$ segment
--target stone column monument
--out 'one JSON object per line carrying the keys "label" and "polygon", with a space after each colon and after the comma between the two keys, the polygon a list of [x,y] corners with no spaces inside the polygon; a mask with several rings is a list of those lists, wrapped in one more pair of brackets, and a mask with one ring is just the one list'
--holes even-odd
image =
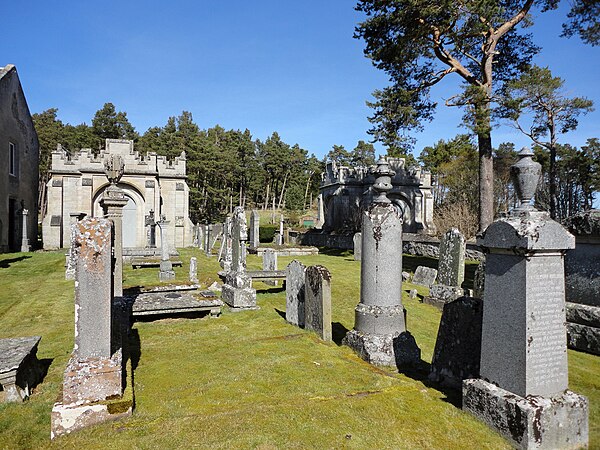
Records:
{"label": "stone column monument", "polygon": [[147,246],[150,248],[156,248],[156,223],[155,219],[154,210],[150,209],[149,214],[145,218],[145,224],[148,228],[147,241]]}
{"label": "stone column monument", "polygon": [[480,243],[487,253],[484,290],[480,375],[480,379],[468,379],[463,382],[463,409],[470,412],[506,437],[518,448],[574,448],[587,447],[588,435],[588,404],[586,398],[568,390],[567,342],[565,322],[565,302],[564,255],[566,250],[574,247],[574,237],[545,212],[538,211],[530,205],[541,174],[541,166],[532,160],[533,152],[524,148],[519,154],[520,160],[510,168],[520,204],[507,218],[498,219],[487,228]]}
{"label": "stone column monument", "polygon": [[104,161],[104,170],[108,179],[111,184],[106,188],[100,201],[105,216],[113,221],[114,225],[114,246],[113,248],[115,261],[114,270],[114,295],[120,297],[123,295],[122,281],[123,260],[122,231],[122,224],[123,208],[128,202],[123,190],[117,186],[124,172],[124,163],[123,158],[119,155],[108,155]]}
{"label": "stone column monument", "polygon": [[161,243],[161,258],[159,272],[159,281],[166,281],[171,280],[175,278],[175,273],[172,264],[170,260],[170,251],[168,243],[167,233],[167,229],[170,222],[166,220],[164,216],[162,216],[160,221],[157,222],[160,231]]}
{"label": "stone column monument", "polygon": [[394,174],[384,159],[379,159],[374,174],[376,178],[373,188],[376,194],[372,202],[363,213],[361,233],[361,289],[360,302],[355,310],[355,323],[354,330],[349,331],[344,339],[344,343],[352,348],[364,359],[372,364],[399,367],[404,364],[411,364],[420,360],[420,351],[413,337],[406,329],[405,314],[401,299],[402,293],[402,213],[391,203],[386,194],[391,188],[391,178]]}
{"label": "stone column monument", "polygon": [[233,216],[230,221],[231,225],[231,260],[230,269],[226,274],[225,283],[222,288],[222,300],[230,306],[234,308],[253,309],[257,309],[256,300],[256,290],[252,288],[252,279],[246,274],[246,258],[247,228],[245,214],[243,207],[239,206],[234,209]]}
{"label": "stone column monument", "polygon": [[260,231],[260,216],[258,210],[252,210],[250,217],[250,221],[249,238],[250,248],[255,249],[259,247],[260,243],[259,239]]}
{"label": "stone column monument", "polygon": [[28,210],[23,207],[21,211],[22,217],[22,234],[21,247],[20,252],[30,252],[31,248],[30,243],[28,237],[27,222],[28,214]]}

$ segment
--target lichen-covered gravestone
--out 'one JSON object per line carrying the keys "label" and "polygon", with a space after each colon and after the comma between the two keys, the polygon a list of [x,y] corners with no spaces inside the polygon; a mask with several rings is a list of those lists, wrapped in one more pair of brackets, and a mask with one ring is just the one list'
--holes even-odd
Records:
{"label": "lichen-covered gravestone", "polygon": [[199,282],[197,272],[197,258],[195,257],[191,257],[190,260],[189,275],[189,279],[191,283],[196,284]]}
{"label": "lichen-covered gravestone", "polygon": [[438,273],[436,269],[431,268],[423,266],[418,266],[411,281],[412,283],[424,286],[431,287],[435,281]]}
{"label": "lichen-covered gravestone", "polygon": [[308,266],[305,271],[305,329],[312,330],[316,332],[324,341],[332,341],[331,306],[331,274],[324,266]]}
{"label": "lichen-covered gravestone", "polygon": [[252,210],[250,217],[249,239],[249,243],[250,247],[255,249],[259,247],[260,225],[260,216],[258,210]]}
{"label": "lichen-covered gravestone", "polygon": [[[263,252],[262,259],[262,265],[263,271],[272,271],[277,270],[277,251],[273,249],[268,248]],[[271,286],[277,286],[279,281],[275,280],[263,280],[263,284],[264,283]]]}
{"label": "lichen-covered gravestone", "polygon": [[359,261],[361,260],[361,252],[362,240],[362,236],[360,232],[354,234],[353,239],[353,246],[354,260]]}
{"label": "lichen-covered gravestone", "polygon": [[482,328],[480,377],[463,381],[463,408],[494,428],[519,448],[573,448],[586,447],[588,439],[588,399],[569,390],[565,318],[564,251],[574,246],[574,237],[546,213],[535,210],[530,205],[541,174],[541,166],[531,160],[533,153],[526,149],[519,153],[520,160],[511,169],[520,204],[507,218],[498,219],[488,227],[479,243],[486,251],[485,295]]}
{"label": "lichen-covered gravestone", "polygon": [[304,327],[305,321],[305,266],[297,260],[293,260],[286,268],[286,320],[292,324],[300,327]]}

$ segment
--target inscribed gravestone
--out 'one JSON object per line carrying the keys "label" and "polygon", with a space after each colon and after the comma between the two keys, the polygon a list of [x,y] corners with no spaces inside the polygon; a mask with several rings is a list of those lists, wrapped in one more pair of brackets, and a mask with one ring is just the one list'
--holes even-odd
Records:
{"label": "inscribed gravestone", "polygon": [[418,266],[414,274],[412,281],[413,284],[423,285],[424,286],[431,287],[435,281],[438,271],[435,269],[423,266]]}
{"label": "inscribed gravestone", "polygon": [[466,241],[464,237],[457,228],[452,228],[443,235],[440,245],[437,282],[443,285],[460,287],[464,281],[464,277]]}
{"label": "inscribed gravestone", "polygon": [[332,341],[331,311],[331,276],[329,272],[325,267],[319,265],[306,267],[305,276],[305,329],[314,330],[324,341]]}
{"label": "inscribed gravestone", "polygon": [[197,258],[195,257],[191,257],[190,260],[189,275],[189,279],[191,283],[196,284],[199,282],[197,274]]}
{"label": "inscribed gravestone", "polygon": [[[277,270],[277,252],[273,249],[268,248],[263,252],[262,261],[262,265],[263,271],[272,271]],[[278,280],[264,280],[263,282],[268,285],[273,286],[278,286]]]}
{"label": "inscribed gravestone", "polygon": [[303,327],[305,323],[305,266],[297,260],[293,260],[286,268],[286,320],[291,324]]}

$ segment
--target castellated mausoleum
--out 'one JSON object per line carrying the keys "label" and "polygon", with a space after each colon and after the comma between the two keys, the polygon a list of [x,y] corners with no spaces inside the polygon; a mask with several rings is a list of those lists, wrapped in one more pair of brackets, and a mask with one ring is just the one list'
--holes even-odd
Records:
{"label": "castellated mausoleum", "polygon": [[193,225],[189,217],[189,190],[186,180],[186,161],[185,152],[171,160],[152,152],[142,155],[134,150],[134,141],[126,140],[107,139],[105,148],[96,155],[88,148],[70,154],[59,146],[52,154],[51,176],[47,185],[48,199],[48,211],[43,220],[43,240],[45,249],[65,248],[70,246],[70,225],[84,216],[102,217],[103,213],[100,203],[104,191],[110,184],[104,172],[104,159],[111,154],[120,155],[124,161],[124,173],[118,184],[123,190],[128,201],[123,210],[123,247],[128,248],[143,248],[161,244],[157,232],[155,243],[153,230],[155,222],[163,216],[168,221],[167,234],[170,248],[185,247],[192,244]]}
{"label": "castellated mausoleum", "polygon": [[[372,194],[371,187],[375,180],[368,167],[357,167],[353,168],[338,165],[333,161],[329,161],[323,174],[319,198],[319,223],[324,231],[339,233],[361,231],[361,213],[363,206],[371,204]],[[431,174],[419,167],[406,167],[405,158],[387,158],[390,167],[395,173],[391,180],[392,187],[387,196],[402,213],[403,225],[403,233],[435,234],[435,227],[433,221],[433,199],[431,181]]]}

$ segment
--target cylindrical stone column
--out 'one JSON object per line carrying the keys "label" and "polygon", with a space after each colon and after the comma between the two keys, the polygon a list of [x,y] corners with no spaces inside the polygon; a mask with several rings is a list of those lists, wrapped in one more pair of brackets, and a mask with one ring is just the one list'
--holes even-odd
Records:
{"label": "cylindrical stone column", "polygon": [[29,242],[28,235],[27,223],[28,217],[28,210],[23,208],[21,214],[22,212],[22,233],[21,252],[27,252],[31,251],[31,247]]}

